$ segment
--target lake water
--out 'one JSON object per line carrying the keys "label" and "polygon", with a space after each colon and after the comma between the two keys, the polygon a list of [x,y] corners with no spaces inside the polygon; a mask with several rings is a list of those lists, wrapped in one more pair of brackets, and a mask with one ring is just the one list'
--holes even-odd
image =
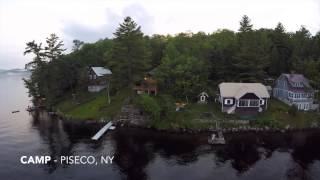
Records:
{"label": "lake water", "polygon": [[[29,103],[27,92],[21,79],[26,74],[1,74],[0,79],[0,180],[54,179],[58,180],[71,179],[79,180],[86,179],[133,179],[142,180],[147,179],[164,180],[168,179],[195,180],[223,179],[228,180],[276,180],[297,179],[320,180],[320,132],[297,132],[289,134],[278,133],[274,134],[259,134],[249,133],[238,135],[226,135],[228,144],[224,146],[210,146],[206,144],[206,135],[182,135],[128,128],[120,128],[108,133],[98,142],[94,142],[89,139],[96,131],[97,127],[70,124],[56,119],[50,119],[44,112],[31,116],[25,109]],[[61,156],[81,155],[98,157],[110,155],[115,157],[113,164],[83,165],[69,165],[52,162],[46,165],[22,165],[19,158],[24,155],[49,155],[57,160]],[[15,110],[20,110],[19,113],[11,114]]]}

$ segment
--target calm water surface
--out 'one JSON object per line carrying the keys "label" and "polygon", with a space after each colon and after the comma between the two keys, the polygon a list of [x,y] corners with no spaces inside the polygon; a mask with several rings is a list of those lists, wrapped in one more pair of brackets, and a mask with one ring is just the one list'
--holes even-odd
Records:
{"label": "calm water surface", "polygon": [[[228,145],[213,147],[206,145],[206,135],[186,135],[168,134],[146,130],[130,129],[119,128],[103,137],[101,141],[93,142],[89,139],[98,128],[67,123],[54,119],[50,119],[44,112],[31,116],[24,110],[30,102],[22,80],[23,74],[11,74],[9,75],[0,75],[0,179],[7,180],[55,179],[59,180],[70,179],[80,180],[85,179],[133,179],[142,180],[147,179],[164,180],[169,179],[194,180],[221,179],[232,180],[276,180],[297,179],[320,180],[320,132],[299,132],[288,134],[256,134],[250,133],[239,135],[227,135]],[[53,162],[48,165],[22,165],[19,160],[22,155],[49,155],[55,158],[64,155],[91,155],[97,157],[104,155],[114,155],[115,159],[113,165],[63,165]],[[20,113],[12,114],[12,110],[20,110]]]}

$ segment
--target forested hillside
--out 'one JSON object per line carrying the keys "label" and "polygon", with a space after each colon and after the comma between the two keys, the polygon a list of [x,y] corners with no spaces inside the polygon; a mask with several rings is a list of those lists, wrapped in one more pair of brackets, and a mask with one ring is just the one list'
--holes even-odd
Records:
{"label": "forested hillside", "polygon": [[262,82],[265,77],[276,77],[283,73],[293,72],[302,73],[311,80],[311,84],[318,90],[320,86],[320,32],[313,35],[303,26],[295,32],[287,32],[281,22],[272,29],[255,29],[249,18],[245,15],[240,22],[239,31],[235,32],[227,29],[222,29],[208,34],[203,32],[193,33],[181,33],[174,35],[158,35],[148,36],[144,35],[140,27],[129,17],[125,18],[116,31],[112,39],[106,37],[94,43],[87,43],[75,39],[72,53],[64,54],[63,42],[54,34],[47,38],[45,45],[34,41],[27,43],[25,54],[32,54],[34,58],[26,67],[32,71],[31,79],[25,81],[31,96],[45,98],[48,105],[52,105],[59,102],[60,98],[86,90],[87,84],[87,71],[89,66],[105,66],[112,70],[113,74],[111,83],[112,93],[124,87],[131,86],[142,79],[144,74],[152,70],[159,83],[160,92],[169,94],[175,97],[193,97],[203,90],[214,91],[217,84],[223,81],[246,82]]}

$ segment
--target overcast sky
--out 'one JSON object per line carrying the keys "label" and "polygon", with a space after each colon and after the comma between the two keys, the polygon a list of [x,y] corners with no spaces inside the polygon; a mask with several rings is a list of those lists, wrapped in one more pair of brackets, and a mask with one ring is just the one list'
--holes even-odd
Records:
{"label": "overcast sky", "polygon": [[244,14],[248,15],[251,19],[255,29],[263,27],[268,28],[274,28],[278,22],[282,22],[287,31],[297,31],[302,24],[314,34],[320,30],[320,0],[134,0],[34,0],[0,0],[0,69],[19,68],[23,68],[25,63],[30,61],[30,57],[24,57],[23,54],[26,42],[34,40],[39,42],[44,40],[51,33],[55,33],[65,41],[66,48],[70,49],[73,39],[78,39],[88,42],[93,42],[99,39],[107,37],[112,38],[113,33],[125,16],[130,16],[141,26],[144,33],[149,35],[154,34],[174,34],[189,31],[195,32],[202,31],[209,33],[222,28],[226,28],[237,31],[239,27],[239,21]]}

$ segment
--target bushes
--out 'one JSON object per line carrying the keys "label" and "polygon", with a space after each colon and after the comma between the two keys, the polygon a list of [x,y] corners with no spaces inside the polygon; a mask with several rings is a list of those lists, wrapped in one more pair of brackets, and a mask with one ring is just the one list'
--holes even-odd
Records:
{"label": "bushes", "polygon": [[157,96],[156,99],[161,109],[161,116],[166,116],[166,117],[170,116],[170,114],[174,112],[175,108],[174,102],[174,98],[172,96],[168,95],[162,95],[164,94]]}
{"label": "bushes", "polygon": [[142,94],[136,98],[134,103],[138,105],[138,106],[142,108],[149,114],[150,114],[153,120],[159,120],[160,118],[161,108],[157,101],[152,97],[146,94]]}
{"label": "bushes", "polygon": [[259,118],[256,122],[256,124],[262,127],[266,126],[273,127],[278,127],[279,125],[279,123],[272,118],[270,117],[266,117],[262,118]]}
{"label": "bushes", "polygon": [[293,116],[296,115],[298,110],[296,106],[294,105],[290,106],[290,107],[288,111],[289,114]]}

